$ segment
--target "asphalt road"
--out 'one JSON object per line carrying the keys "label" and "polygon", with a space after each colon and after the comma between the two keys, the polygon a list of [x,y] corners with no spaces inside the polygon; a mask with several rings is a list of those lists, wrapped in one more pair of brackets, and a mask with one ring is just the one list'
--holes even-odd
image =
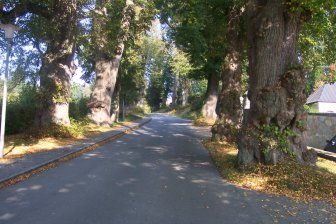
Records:
{"label": "asphalt road", "polygon": [[[264,207],[265,203],[273,206],[280,201],[282,205],[288,203],[287,199],[275,198],[265,195],[240,189],[223,181],[213,165],[207,152],[199,142],[207,135],[203,130],[191,127],[189,121],[164,115],[154,114],[151,122],[142,128],[98,149],[31,178],[23,182],[0,191],[0,223],[23,224],[68,224],[131,223],[156,224],[221,223],[275,223],[277,217],[273,215]],[[307,218],[304,214],[302,218],[292,217],[290,221]]]}

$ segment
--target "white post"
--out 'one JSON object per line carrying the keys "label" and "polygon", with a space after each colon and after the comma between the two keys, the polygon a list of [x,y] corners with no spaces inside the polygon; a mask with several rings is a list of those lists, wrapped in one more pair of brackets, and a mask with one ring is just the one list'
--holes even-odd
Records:
{"label": "white post", "polygon": [[3,158],[4,154],[4,147],[5,127],[6,114],[7,88],[7,81],[9,69],[9,57],[10,57],[12,41],[14,34],[15,31],[19,31],[20,28],[12,24],[2,24],[0,21],[0,29],[3,29],[5,32],[5,38],[7,43],[7,47],[6,64],[4,82],[3,94],[2,109],[1,119],[0,140],[0,158]]}
{"label": "white post", "polygon": [[4,82],[3,93],[2,106],[1,121],[0,140],[0,158],[3,158],[4,154],[4,146],[5,128],[6,112],[7,94],[7,83],[9,68],[9,60],[11,49],[11,39],[7,39],[7,45],[6,64]]}

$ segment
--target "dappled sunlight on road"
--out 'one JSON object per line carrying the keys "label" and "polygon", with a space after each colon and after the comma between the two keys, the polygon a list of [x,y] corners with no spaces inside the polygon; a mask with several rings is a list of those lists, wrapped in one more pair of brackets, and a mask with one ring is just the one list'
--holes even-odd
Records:
{"label": "dappled sunlight on road", "polygon": [[[140,223],[186,223],[184,219],[180,218],[185,216],[192,217],[188,222],[193,223],[206,223],[209,217],[215,217],[217,223],[221,223],[225,220],[237,218],[243,223],[271,223],[269,218],[261,207],[261,200],[267,196],[244,190],[236,187],[222,180],[212,163],[208,154],[199,143],[204,135],[201,130],[197,134],[186,122],[181,125],[177,125],[175,118],[168,117],[158,118],[154,117],[154,121],[147,126],[106,145],[98,149],[31,178],[21,183],[0,191],[0,221],[8,223],[38,223],[34,217],[26,214],[33,214],[42,215],[47,221],[52,216],[53,223],[62,223],[65,218],[70,223],[96,223],[102,216],[111,223],[126,223],[129,218],[136,220],[148,220]],[[166,120],[174,120],[171,125],[166,125]]]}
{"label": "dappled sunlight on road", "polygon": [[122,162],[121,165],[132,168],[136,168],[137,167],[133,165],[128,162]]}
{"label": "dappled sunlight on road", "polygon": [[4,220],[4,221],[12,219],[15,215],[11,213],[6,213],[2,215],[0,215],[0,220]]}
{"label": "dappled sunlight on road", "polygon": [[[223,183],[214,173],[214,169],[206,152],[202,150],[196,150],[192,148],[200,148],[199,139],[195,138],[194,133],[185,130],[191,123],[172,123],[158,128],[149,125],[109,144],[101,149],[86,154],[66,164],[60,165],[59,169],[66,173],[79,171],[78,175],[59,176],[55,170],[51,170],[42,174],[43,178],[34,177],[24,183],[25,187],[14,186],[6,190],[11,196],[5,199],[5,203],[10,206],[0,209],[0,220],[10,220],[21,215],[18,209],[26,209],[28,205],[35,209],[41,202],[37,200],[37,195],[49,199],[42,202],[42,206],[49,207],[48,200],[53,200],[55,204],[66,204],[64,209],[74,207],[75,198],[80,197],[81,207],[90,202],[90,197],[85,199],[84,195],[96,195],[94,200],[103,200],[97,203],[105,204],[104,200],[109,201],[115,201],[118,205],[135,200],[147,204],[146,209],[155,211],[163,203],[174,211],[177,203],[195,209],[204,209],[211,212],[207,209],[214,207],[213,203],[209,198],[215,199],[219,198],[214,194]],[[231,200],[237,200],[237,197],[228,192],[221,192],[221,205],[229,205]],[[43,179],[56,178],[57,182],[51,185]],[[191,199],[198,202],[194,205],[187,205]],[[108,192],[102,197],[99,192]],[[164,122],[155,124],[161,126]],[[115,211],[121,209],[116,207]],[[132,214],[138,213],[134,210]]]}
{"label": "dappled sunlight on road", "polygon": [[187,122],[189,123],[170,123],[169,126],[190,126],[191,124],[191,122]]}
{"label": "dappled sunlight on road", "polygon": [[161,146],[144,146],[144,148],[154,152],[156,153],[163,154],[168,152],[168,149],[163,146],[159,147]]}
{"label": "dappled sunlight on road", "polygon": [[71,191],[69,189],[65,188],[61,188],[61,190],[60,188],[58,192],[61,193],[68,193]]}
{"label": "dappled sunlight on road", "polygon": [[174,137],[185,137],[185,135],[181,134],[173,134]]}

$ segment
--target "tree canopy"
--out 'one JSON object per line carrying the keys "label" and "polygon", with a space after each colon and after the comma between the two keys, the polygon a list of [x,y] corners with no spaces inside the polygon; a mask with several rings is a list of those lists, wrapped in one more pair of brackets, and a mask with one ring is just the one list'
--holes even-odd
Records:
{"label": "tree canopy", "polygon": [[[274,163],[293,155],[298,161],[310,163],[314,157],[307,152],[303,136],[306,127],[298,124],[305,123],[306,115],[304,109],[305,99],[320,82],[335,82],[336,44],[336,4],[334,0],[319,1],[283,0],[226,0],[201,1],[145,0],[50,0],[46,1],[28,0],[0,0],[0,23],[13,23],[21,28],[14,40],[11,62],[10,91],[23,93],[19,89],[30,89],[35,101],[30,118],[35,125],[70,125],[70,114],[86,114],[91,121],[99,125],[112,125],[112,117],[121,102],[128,107],[143,107],[146,103],[154,110],[167,107],[171,101],[172,106],[192,104],[202,116],[217,117],[216,123],[212,130],[213,139],[237,142],[240,148],[239,161],[243,164],[253,162]],[[91,95],[81,102],[83,112],[69,113],[69,104],[74,109],[74,102],[80,102],[72,99],[72,78],[78,71],[91,90]],[[251,101],[251,112],[242,115],[241,97],[247,92],[248,97]],[[0,48],[3,53],[7,44],[1,30]],[[249,84],[245,88],[242,79]],[[278,149],[286,144],[285,150]],[[274,140],[277,147],[272,146]]]}

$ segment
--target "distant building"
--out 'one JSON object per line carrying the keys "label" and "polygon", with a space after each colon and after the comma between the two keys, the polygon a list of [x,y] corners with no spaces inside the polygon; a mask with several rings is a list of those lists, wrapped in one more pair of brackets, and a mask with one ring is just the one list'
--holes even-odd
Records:
{"label": "distant building", "polygon": [[336,113],[336,83],[332,84],[325,84],[318,89],[312,94],[308,97],[306,104],[310,106],[312,110],[321,113]]}

